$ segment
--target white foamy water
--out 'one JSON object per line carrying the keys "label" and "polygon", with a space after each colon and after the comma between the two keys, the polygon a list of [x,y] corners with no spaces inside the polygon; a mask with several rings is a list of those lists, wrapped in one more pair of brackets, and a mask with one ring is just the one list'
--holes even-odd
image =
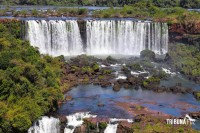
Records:
{"label": "white foamy water", "polygon": [[122,119],[112,118],[111,117],[110,122],[115,122],[126,121],[130,123],[134,122],[133,119]]}
{"label": "white foamy water", "polygon": [[131,75],[133,75],[137,76],[141,74],[146,74],[147,73],[148,74],[150,72],[144,71],[136,71],[138,72],[134,71],[131,71]]}
{"label": "white foamy water", "polygon": [[[41,119],[36,122],[35,122],[33,126],[29,128],[28,133],[60,133],[60,120],[56,118],[52,117],[43,116]],[[64,128],[64,133],[73,133],[76,127],[78,127],[82,125],[83,123],[83,119],[86,118],[93,118],[97,117],[96,115],[92,115],[88,112],[79,112],[81,113],[77,113],[70,115],[66,116],[68,121],[65,130]],[[118,122],[122,121],[126,121],[130,123],[135,122],[131,119],[123,119],[111,118],[109,121],[109,123],[104,131],[104,133],[116,133],[117,131]],[[97,129],[98,127],[98,122],[97,124]]]}
{"label": "white foamy water", "polygon": [[117,128],[118,124],[107,124],[107,126],[104,132],[105,133],[116,133],[117,132]]}
{"label": "white foamy water", "polygon": [[64,129],[64,133],[73,133],[75,129],[74,127],[70,128],[69,127]]}
{"label": "white foamy water", "polygon": [[43,116],[41,120],[39,120],[36,122],[35,122],[33,126],[29,128],[28,133],[60,133],[60,123],[59,119],[51,117],[50,118],[46,116]]}
{"label": "white foamy water", "polygon": [[176,73],[175,72],[171,72],[169,69],[163,68],[162,69],[163,71],[168,74],[172,75],[176,75]]}
{"label": "white foamy water", "polygon": [[131,119],[123,119],[111,118],[109,122],[109,124],[107,124],[107,126],[104,132],[105,133],[116,133],[117,131],[117,126],[118,126],[117,122],[124,121],[126,121],[130,123],[135,122]]}
{"label": "white foamy water", "polygon": [[47,21],[43,20],[39,21],[31,20],[27,20],[29,21],[26,21],[27,30],[26,39],[30,41],[31,45],[35,47],[38,47],[41,53],[44,54],[48,54],[53,56],[66,55],[78,55],[82,53],[83,51],[82,46],[82,42],[78,25],[77,21],[73,20],[68,20],[64,21],[58,20],[59,21],[53,20]]}
{"label": "white foamy water", "polygon": [[112,64],[109,66],[114,67],[118,67],[122,65],[120,64]]}
{"label": "white foamy water", "polygon": [[116,79],[127,79],[127,77],[123,75],[119,75]]}
{"label": "white foamy water", "polygon": [[95,118],[96,116],[97,115],[92,115],[88,112],[79,112],[81,113],[77,113],[67,116],[68,123],[67,124],[68,128],[67,126],[64,130],[64,133],[73,133],[76,127],[81,126],[83,123],[83,119],[86,118]]}
{"label": "white foamy water", "polygon": [[107,66],[102,64],[101,67],[103,68],[107,67]]}

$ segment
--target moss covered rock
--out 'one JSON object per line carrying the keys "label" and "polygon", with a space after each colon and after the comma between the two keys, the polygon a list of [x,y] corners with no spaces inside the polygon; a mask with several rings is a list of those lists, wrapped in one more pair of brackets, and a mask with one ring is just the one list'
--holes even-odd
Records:
{"label": "moss covered rock", "polygon": [[140,58],[147,60],[153,60],[151,61],[155,60],[155,53],[153,51],[149,50],[144,50],[140,52]]}

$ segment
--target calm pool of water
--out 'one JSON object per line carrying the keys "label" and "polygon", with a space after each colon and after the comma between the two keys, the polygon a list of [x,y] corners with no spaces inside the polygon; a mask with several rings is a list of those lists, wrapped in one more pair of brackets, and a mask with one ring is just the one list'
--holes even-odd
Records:
{"label": "calm pool of water", "polygon": [[[126,110],[116,105],[117,102],[123,102],[138,103],[142,105],[150,108],[150,109],[159,111],[168,114],[175,116],[179,116],[184,115],[188,112],[191,111],[200,111],[200,102],[196,101],[196,99],[190,94],[183,95],[183,94],[161,93],[154,93],[153,91],[149,91],[140,89],[139,90],[131,89],[123,89],[123,88],[118,92],[113,91],[111,87],[103,88],[99,86],[89,85],[80,85],[82,86],[75,87],[65,95],[67,95],[73,96],[73,100],[63,104],[59,110],[58,111],[59,114],[62,114],[67,115],[73,113],[85,111],[89,111],[93,114],[95,114],[99,116],[100,117],[105,117],[112,118],[110,117],[123,118],[132,118],[132,115]],[[100,103],[105,105],[101,107],[98,106],[98,105]],[[187,108],[183,107],[186,105],[191,105]]]}

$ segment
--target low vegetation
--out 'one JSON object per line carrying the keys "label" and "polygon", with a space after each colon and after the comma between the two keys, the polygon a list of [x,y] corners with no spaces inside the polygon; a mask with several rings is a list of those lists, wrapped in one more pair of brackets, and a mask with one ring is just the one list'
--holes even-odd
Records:
{"label": "low vegetation", "polygon": [[128,64],[127,67],[129,67],[131,70],[136,71],[143,71],[143,70],[139,63],[134,63],[132,64]]}
{"label": "low vegetation", "polygon": [[152,77],[147,78],[149,79],[144,80],[142,85],[144,86],[142,87],[146,87],[150,85],[159,84],[160,82],[160,78],[152,76]]}
{"label": "low vegetation", "polygon": [[[95,124],[90,121],[86,119],[84,119],[84,125],[86,125],[88,133],[89,132],[93,132],[97,130],[97,126],[95,122]],[[98,125],[98,130],[102,131],[100,132],[104,131],[107,126],[107,122],[99,122]]]}
{"label": "low vegetation", "polygon": [[88,10],[84,8],[62,8],[56,9],[52,10],[54,9],[42,10],[38,10],[34,9],[29,11],[25,10],[21,10],[17,11],[18,10],[12,10],[8,8],[4,9],[2,9],[0,10],[0,14],[1,16],[5,16],[22,17],[46,17],[50,16],[61,17],[63,16],[68,17],[76,17],[87,16],[88,14]]}
{"label": "low vegetation", "polygon": [[161,133],[173,133],[171,132],[176,133],[199,133],[199,131],[197,131],[193,129],[192,129],[191,125],[171,125],[167,124],[166,120],[165,119],[152,116],[145,116],[143,117],[142,117],[140,122],[134,122],[132,126],[133,133],[155,133],[155,132],[159,133],[163,132]]}
{"label": "low vegetation", "polygon": [[196,92],[193,94],[196,99],[199,100],[200,100],[200,92]]}
{"label": "low vegetation", "polygon": [[64,6],[68,5],[73,6],[81,5],[90,6],[122,6],[132,4],[143,1],[143,2],[150,3],[156,6],[163,7],[171,7],[180,6],[186,8],[200,8],[200,0],[40,0],[42,1],[36,0],[1,0],[0,3],[0,4],[4,4],[9,5],[7,4],[16,5],[59,5]]}
{"label": "low vegetation", "polygon": [[180,7],[162,8],[157,7],[150,3],[142,2],[140,2],[133,5],[125,6],[122,8],[118,8],[116,9],[112,8],[105,10],[95,11],[93,16],[96,17],[100,18],[104,18],[119,17],[119,18],[124,17],[130,17],[144,19],[148,19],[156,21],[160,21],[167,22],[170,24],[175,23],[180,23],[184,24],[188,22],[200,22],[200,13],[198,12],[193,11],[189,11],[186,9]]}

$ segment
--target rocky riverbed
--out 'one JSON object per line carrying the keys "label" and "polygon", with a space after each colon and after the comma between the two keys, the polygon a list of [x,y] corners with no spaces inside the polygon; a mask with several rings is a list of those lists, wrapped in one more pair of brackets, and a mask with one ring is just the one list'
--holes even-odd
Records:
{"label": "rocky riverbed", "polygon": [[[64,66],[62,83],[69,85],[63,89],[63,93],[65,93],[65,100],[59,102],[60,106],[59,110],[51,115],[59,117],[62,123],[63,131],[66,126],[67,121],[66,116],[77,112],[91,111],[91,113],[99,115],[97,118],[85,119],[84,124],[79,127],[75,128],[74,132],[82,132],[90,130],[90,132],[96,132],[97,128],[96,127],[97,122],[101,124],[105,122],[108,123],[110,117],[121,118],[133,118],[139,125],[151,116],[152,122],[151,124],[160,122],[164,124],[168,118],[183,118],[185,114],[188,114],[195,119],[199,119],[199,102],[194,97],[198,98],[199,90],[183,85],[179,82],[170,87],[161,85],[160,82],[164,80],[166,81],[169,77],[180,74],[178,72],[168,66],[160,60],[153,58],[144,59],[142,60],[136,57],[127,59],[115,59],[111,57],[107,57],[106,59],[101,59],[90,56],[82,55],[68,60]],[[128,132],[132,130],[131,123],[122,122],[118,122],[117,132]],[[98,131],[103,133],[105,127]]]}
{"label": "rocky riverbed", "polygon": [[[142,87],[142,89],[151,90],[157,93],[167,92],[187,94],[192,94],[198,99],[199,90],[195,90],[191,88],[183,86],[181,83],[176,83],[176,85],[170,87],[164,86],[165,85],[160,86],[160,81],[165,80],[169,77],[174,75],[177,72],[172,72],[161,66],[152,62],[138,59],[139,58],[121,59],[117,60],[111,57],[104,59],[99,59],[91,56],[82,55],[71,59],[65,63],[64,67],[62,82],[68,85],[65,89],[64,87],[63,92],[67,91],[72,87],[83,84],[90,84],[99,85],[102,87],[107,87],[112,86],[114,91],[119,91],[121,87],[128,88],[133,87],[136,89]],[[155,61],[155,58],[149,60]]]}

